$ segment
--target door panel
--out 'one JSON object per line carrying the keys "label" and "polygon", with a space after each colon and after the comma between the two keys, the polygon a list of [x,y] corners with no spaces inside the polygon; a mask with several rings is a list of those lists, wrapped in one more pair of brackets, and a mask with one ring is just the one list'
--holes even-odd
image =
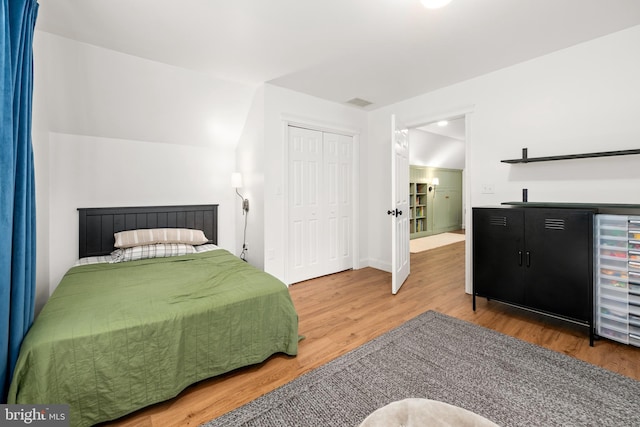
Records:
{"label": "door panel", "polygon": [[353,264],[351,241],[352,205],[351,201],[352,175],[352,138],[347,136],[328,133],[324,133],[323,137],[324,147],[324,158],[326,198],[326,212],[325,216],[328,226],[327,234],[328,242],[327,274],[351,268]]}
{"label": "door panel", "polygon": [[290,138],[289,161],[290,166],[289,181],[289,247],[292,252],[289,257],[289,281],[294,282],[318,276],[323,274],[323,267],[321,257],[325,250],[323,242],[323,232],[321,223],[322,209],[322,202],[321,198],[323,191],[321,187],[323,178],[322,156],[322,133],[305,129],[290,127]]}
{"label": "door panel", "polygon": [[499,300],[520,304],[524,303],[524,287],[522,278],[523,272],[522,266],[524,258],[524,216],[522,211],[505,209],[485,209],[473,208],[473,289],[477,295]]}
{"label": "door panel", "polygon": [[290,226],[290,239],[291,257],[290,255],[291,262],[291,266],[294,270],[298,270],[304,267],[303,260],[303,250],[304,252],[303,243],[303,220],[294,220]]}
{"label": "door panel", "polygon": [[410,230],[409,223],[410,214],[409,209],[409,130],[392,115],[391,120],[391,156],[392,160],[391,175],[391,203],[393,211],[391,211],[392,221],[392,293],[396,294],[407,278],[410,272],[409,235]]}
{"label": "door panel", "polygon": [[583,321],[589,320],[590,315],[589,290],[592,268],[584,268],[592,265],[591,242],[589,238],[593,229],[593,213],[583,211],[567,210],[535,209],[525,211],[525,239],[526,243],[525,264],[525,284],[526,292],[525,301],[526,305],[545,311]]}

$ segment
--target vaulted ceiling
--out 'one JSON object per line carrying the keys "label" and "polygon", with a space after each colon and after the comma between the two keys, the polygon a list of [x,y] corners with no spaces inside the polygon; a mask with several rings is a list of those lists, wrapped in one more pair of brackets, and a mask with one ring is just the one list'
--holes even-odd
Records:
{"label": "vaulted ceiling", "polygon": [[373,109],[481,75],[614,32],[640,24],[640,0],[454,0],[444,9],[432,10],[423,8],[418,0],[231,0],[42,0],[36,29],[79,41],[148,59],[213,75],[223,79],[255,84],[266,82],[342,104],[356,97],[372,102],[366,109]]}

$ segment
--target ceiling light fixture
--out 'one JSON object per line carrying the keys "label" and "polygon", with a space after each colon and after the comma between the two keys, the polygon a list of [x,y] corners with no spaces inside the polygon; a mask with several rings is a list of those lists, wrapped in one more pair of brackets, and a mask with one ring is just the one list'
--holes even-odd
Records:
{"label": "ceiling light fixture", "polygon": [[440,8],[445,6],[451,2],[451,0],[421,0],[422,5],[426,8],[431,9],[435,9]]}
{"label": "ceiling light fixture", "polygon": [[438,121],[437,124],[440,127],[444,127],[448,125],[448,121],[446,120],[440,120],[442,121]]}

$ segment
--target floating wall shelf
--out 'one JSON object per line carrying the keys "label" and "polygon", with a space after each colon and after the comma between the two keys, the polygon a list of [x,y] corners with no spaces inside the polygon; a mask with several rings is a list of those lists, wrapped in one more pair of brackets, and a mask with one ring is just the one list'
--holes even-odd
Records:
{"label": "floating wall shelf", "polygon": [[541,157],[529,158],[527,155],[527,148],[522,148],[522,158],[518,159],[503,160],[500,162],[512,164],[524,163],[539,162],[559,160],[590,158],[601,157],[619,156],[630,155],[640,155],[640,149],[623,150],[589,153],[581,154],[565,155]]}

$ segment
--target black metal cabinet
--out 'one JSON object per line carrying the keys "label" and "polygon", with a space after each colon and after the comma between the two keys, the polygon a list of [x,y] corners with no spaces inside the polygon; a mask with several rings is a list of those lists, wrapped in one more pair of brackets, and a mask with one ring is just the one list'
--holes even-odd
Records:
{"label": "black metal cabinet", "polygon": [[593,339],[593,221],[595,210],[582,209],[516,208],[473,208],[473,307],[475,311],[475,296],[481,296],[574,321],[588,326]]}
{"label": "black metal cabinet", "polygon": [[525,304],[525,298],[523,277],[524,219],[523,211],[515,209],[495,209],[473,208],[473,277],[474,293],[480,296],[484,296],[501,301],[506,301],[517,304]]}

